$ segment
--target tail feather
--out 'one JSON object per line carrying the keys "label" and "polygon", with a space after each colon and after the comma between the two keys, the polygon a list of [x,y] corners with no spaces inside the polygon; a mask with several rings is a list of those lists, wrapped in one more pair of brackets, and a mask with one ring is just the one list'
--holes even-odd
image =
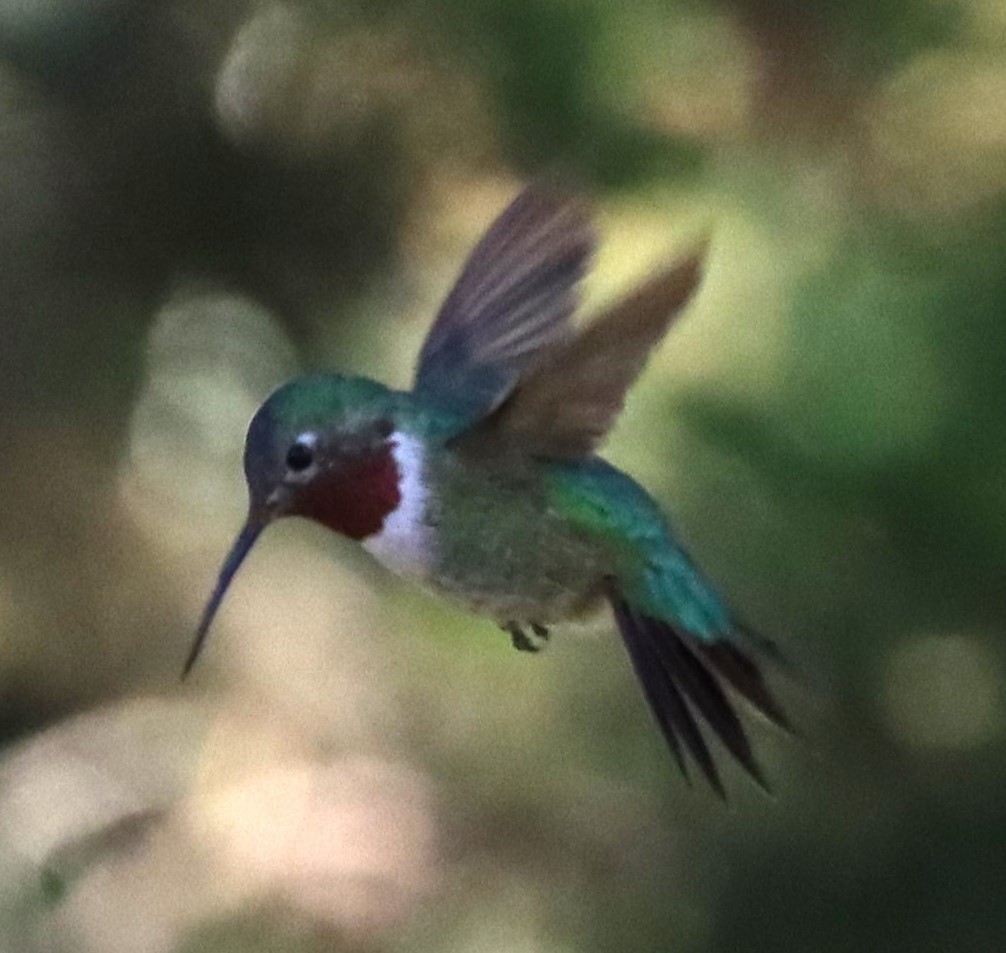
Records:
{"label": "tail feather", "polygon": [[695,646],[716,673],[727,682],[757,710],[773,723],[787,731],[793,732],[793,728],[787,716],[770,692],[756,664],[735,646],[727,642],[704,643],[696,641]]}
{"label": "tail feather", "polygon": [[688,771],[683,749],[687,751],[717,794],[725,798],[725,791],[718,769],[696,719],[696,714],[756,782],[768,792],[769,787],[755,758],[744,728],[720,681],[724,681],[773,722],[784,728],[789,728],[788,719],[765,685],[757,665],[736,646],[726,642],[707,643],[687,635],[668,623],[639,613],[617,593],[611,597],[614,614],[635,671],[641,683],[649,705],[673,755],[687,780]]}
{"label": "tail feather", "polygon": [[688,698],[715,734],[734,757],[763,789],[770,791],[769,786],[757,762],[741,721],[716,679],[679,636],[661,641],[658,651],[665,663],[665,670],[674,672]]}
{"label": "tail feather", "polygon": [[643,686],[655,717],[685,778],[689,779],[687,763],[684,758],[681,745],[682,741],[700,767],[710,783],[721,795],[726,795],[714,763],[699,729],[675,681],[666,676],[665,669],[644,626],[625,602],[614,602],[616,618],[635,670]]}

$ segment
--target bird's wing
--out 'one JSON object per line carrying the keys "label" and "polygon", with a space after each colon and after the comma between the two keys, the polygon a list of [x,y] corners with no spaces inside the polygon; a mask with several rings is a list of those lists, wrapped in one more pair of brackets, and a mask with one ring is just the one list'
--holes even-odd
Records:
{"label": "bird's wing", "polygon": [[595,244],[595,235],[585,208],[556,191],[540,185],[527,188],[497,219],[470,256],[443,305],[422,348],[416,372],[415,390],[437,401],[464,410],[473,421],[497,407],[542,349],[559,341],[567,332],[568,320],[577,305],[576,287],[585,272]]}
{"label": "bird's wing", "polygon": [[655,275],[595,320],[579,335],[555,344],[518,383],[492,414],[458,439],[458,444],[485,449],[511,447],[525,454],[553,458],[576,458],[590,456],[600,444],[623,407],[626,392],[642,370],[651,351],[692,296],[700,280],[704,254],[704,247]]}

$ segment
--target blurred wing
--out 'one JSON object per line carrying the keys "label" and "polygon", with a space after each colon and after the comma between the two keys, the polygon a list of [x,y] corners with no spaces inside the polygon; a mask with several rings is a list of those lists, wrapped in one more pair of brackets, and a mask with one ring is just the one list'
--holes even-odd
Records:
{"label": "blurred wing", "polygon": [[460,439],[475,444],[515,445],[522,453],[550,457],[582,457],[591,454],[598,447],[623,407],[626,392],[642,370],[653,347],[663,338],[673,321],[691,297],[700,280],[704,248],[650,279],[588,326],[581,335],[556,345],[533,370],[520,380],[507,400],[485,421]]}
{"label": "blurred wing", "polygon": [[584,274],[596,240],[584,207],[561,195],[539,186],[526,189],[497,219],[468,259],[461,274],[442,307],[420,353],[415,382],[416,390],[439,401],[466,409],[475,418],[489,413],[510,391],[525,368],[543,348],[562,338],[577,303],[576,285]]}

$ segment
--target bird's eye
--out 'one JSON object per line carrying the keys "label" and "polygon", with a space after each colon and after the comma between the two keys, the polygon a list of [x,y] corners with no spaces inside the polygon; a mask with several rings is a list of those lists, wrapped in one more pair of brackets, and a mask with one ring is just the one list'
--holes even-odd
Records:
{"label": "bird's eye", "polygon": [[314,461],[314,449],[310,444],[302,440],[297,440],[289,449],[286,458],[287,467],[294,472],[302,472],[310,467]]}

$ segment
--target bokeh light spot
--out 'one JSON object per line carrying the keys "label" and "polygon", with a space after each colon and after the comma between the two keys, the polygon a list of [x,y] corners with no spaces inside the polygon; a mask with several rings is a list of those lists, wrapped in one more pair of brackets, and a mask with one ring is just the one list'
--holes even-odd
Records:
{"label": "bokeh light spot", "polygon": [[891,655],[885,679],[884,699],[888,723],[893,734],[909,746],[919,748],[968,749],[987,741],[998,731],[1001,716],[998,685],[1002,676],[1000,662],[987,645],[975,637],[960,635],[929,635],[904,641]]}
{"label": "bokeh light spot", "polygon": [[181,549],[191,549],[193,536],[204,537],[208,519],[220,518],[222,527],[231,528],[240,517],[245,501],[238,476],[245,429],[259,402],[294,370],[293,348],[269,313],[251,300],[219,290],[183,289],[158,313],[148,346],[147,380],[133,413],[128,456],[123,473],[122,488],[127,510],[160,546],[172,541]]}

